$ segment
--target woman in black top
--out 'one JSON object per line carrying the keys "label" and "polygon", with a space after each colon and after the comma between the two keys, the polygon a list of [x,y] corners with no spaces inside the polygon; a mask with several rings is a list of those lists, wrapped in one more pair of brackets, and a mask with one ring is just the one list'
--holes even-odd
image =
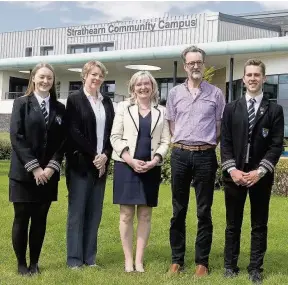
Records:
{"label": "woman in black top", "polygon": [[[13,246],[18,262],[18,273],[23,275],[40,273],[38,265],[38,262],[46,229],[46,221],[51,202],[57,200],[58,183],[60,176],[60,169],[63,156],[63,150],[65,130],[63,126],[63,118],[65,111],[65,106],[61,103],[57,101],[55,86],[55,76],[53,68],[48,64],[40,63],[32,70],[27,91],[25,95],[19,98],[15,99],[11,119],[10,132],[10,136],[12,147],[12,155],[9,176],[9,199],[14,205],[14,219],[12,233],[12,240]],[[28,240],[29,233],[30,266],[27,269],[26,252]]]}
{"label": "woman in black top", "polygon": [[69,195],[67,238],[67,266],[73,268],[77,268],[83,265],[96,266],[97,238],[99,226],[101,219],[108,164],[112,152],[112,148],[109,140],[114,116],[114,110],[112,102],[109,97],[101,94],[99,90],[104,80],[106,73],[106,67],[100,62],[96,61],[92,61],[85,64],[82,71],[83,88],[68,97],[66,109],[67,118],[68,134],[67,165],[67,184]]}

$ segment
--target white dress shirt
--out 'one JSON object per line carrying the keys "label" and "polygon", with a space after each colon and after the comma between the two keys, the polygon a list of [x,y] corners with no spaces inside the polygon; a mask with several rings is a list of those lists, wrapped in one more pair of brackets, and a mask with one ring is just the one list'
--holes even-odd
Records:
{"label": "white dress shirt", "polygon": [[250,96],[247,92],[245,96],[247,105],[247,109],[248,111],[251,103],[248,101],[252,98],[253,98],[257,101],[254,104],[255,111],[255,115],[256,115],[260,105],[263,98],[263,93],[260,94],[255,97]]}
{"label": "white dress shirt", "polygon": [[45,107],[48,114],[49,116],[50,106],[50,94],[45,98],[43,98],[35,92],[34,93],[34,94],[41,108],[41,105],[44,100],[45,102]]}
{"label": "white dress shirt", "polygon": [[90,103],[96,118],[96,123],[97,143],[97,154],[101,154],[103,150],[104,133],[105,129],[106,116],[104,107],[102,102],[103,98],[102,94],[99,92],[96,100],[95,101],[93,97],[91,94],[90,95],[84,87],[83,90],[88,99]]}

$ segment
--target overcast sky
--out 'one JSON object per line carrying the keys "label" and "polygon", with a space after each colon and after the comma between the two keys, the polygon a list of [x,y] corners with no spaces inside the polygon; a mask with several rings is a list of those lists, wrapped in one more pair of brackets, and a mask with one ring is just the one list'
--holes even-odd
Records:
{"label": "overcast sky", "polygon": [[215,1],[211,2],[205,1],[170,2],[166,1],[149,1],[141,2],[135,1],[129,2],[121,1],[117,2],[103,1],[80,2],[60,1],[44,1],[32,2],[26,1],[20,2],[14,1],[0,2],[1,19],[0,32],[4,32],[28,30],[43,27],[48,28],[74,26],[107,22],[118,20],[133,19],[144,19],[158,17],[162,17],[167,14],[172,15],[184,15],[205,12],[220,12],[233,15],[244,13],[279,10],[288,9],[288,1],[284,2],[242,1]]}

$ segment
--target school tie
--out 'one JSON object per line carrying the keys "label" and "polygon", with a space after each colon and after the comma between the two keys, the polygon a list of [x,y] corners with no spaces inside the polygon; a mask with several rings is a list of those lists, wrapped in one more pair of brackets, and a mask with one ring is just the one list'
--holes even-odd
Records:
{"label": "school tie", "polygon": [[46,126],[48,125],[49,117],[48,113],[46,109],[46,103],[44,99],[41,104],[41,110],[43,114]]}
{"label": "school tie", "polygon": [[249,128],[248,136],[249,140],[250,142],[251,140],[252,130],[254,125],[255,117],[255,109],[254,105],[256,102],[257,101],[253,98],[252,98],[249,100],[250,104],[248,111]]}

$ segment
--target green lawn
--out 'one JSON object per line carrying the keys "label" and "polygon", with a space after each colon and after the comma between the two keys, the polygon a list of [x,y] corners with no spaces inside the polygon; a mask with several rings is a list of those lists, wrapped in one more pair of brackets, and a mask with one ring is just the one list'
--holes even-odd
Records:
{"label": "green lawn", "polygon": [[0,132],[0,142],[2,140],[6,141],[10,141],[10,134],[6,132]]}
{"label": "green lawn", "polygon": [[[93,268],[85,268],[78,271],[68,270],[65,265],[66,249],[65,232],[67,208],[67,194],[64,178],[60,182],[59,201],[53,204],[50,211],[47,228],[47,232],[41,256],[40,263],[42,274],[33,278],[21,277],[16,274],[16,262],[11,243],[11,228],[13,216],[12,204],[8,202],[8,184],[7,173],[8,163],[0,162],[0,197],[1,219],[0,246],[0,285],[35,284],[61,285],[80,284],[86,285],[97,284],[184,284],[219,284],[223,285],[230,284],[250,284],[246,271],[249,260],[250,236],[249,206],[247,202],[242,234],[241,255],[239,263],[242,272],[235,280],[227,280],[222,277],[223,269],[223,249],[225,222],[224,193],[216,190],[213,209],[214,227],[214,236],[210,259],[211,273],[209,277],[199,280],[193,279],[194,265],[194,243],[196,231],[195,198],[193,191],[191,191],[190,209],[187,218],[187,239],[186,272],[177,277],[169,278],[166,274],[170,262],[169,225],[172,212],[170,186],[162,186],[159,199],[159,207],[154,210],[151,237],[147,248],[145,262],[146,274],[124,274],[123,269],[123,257],[118,230],[118,206],[112,204],[112,184],[110,180],[107,185],[102,223],[100,229],[98,253],[97,261],[104,267],[100,270]],[[288,284],[288,259],[287,240],[288,226],[286,214],[288,210],[288,200],[284,198],[272,197],[271,201],[269,231],[268,249],[265,260],[265,284]]]}

